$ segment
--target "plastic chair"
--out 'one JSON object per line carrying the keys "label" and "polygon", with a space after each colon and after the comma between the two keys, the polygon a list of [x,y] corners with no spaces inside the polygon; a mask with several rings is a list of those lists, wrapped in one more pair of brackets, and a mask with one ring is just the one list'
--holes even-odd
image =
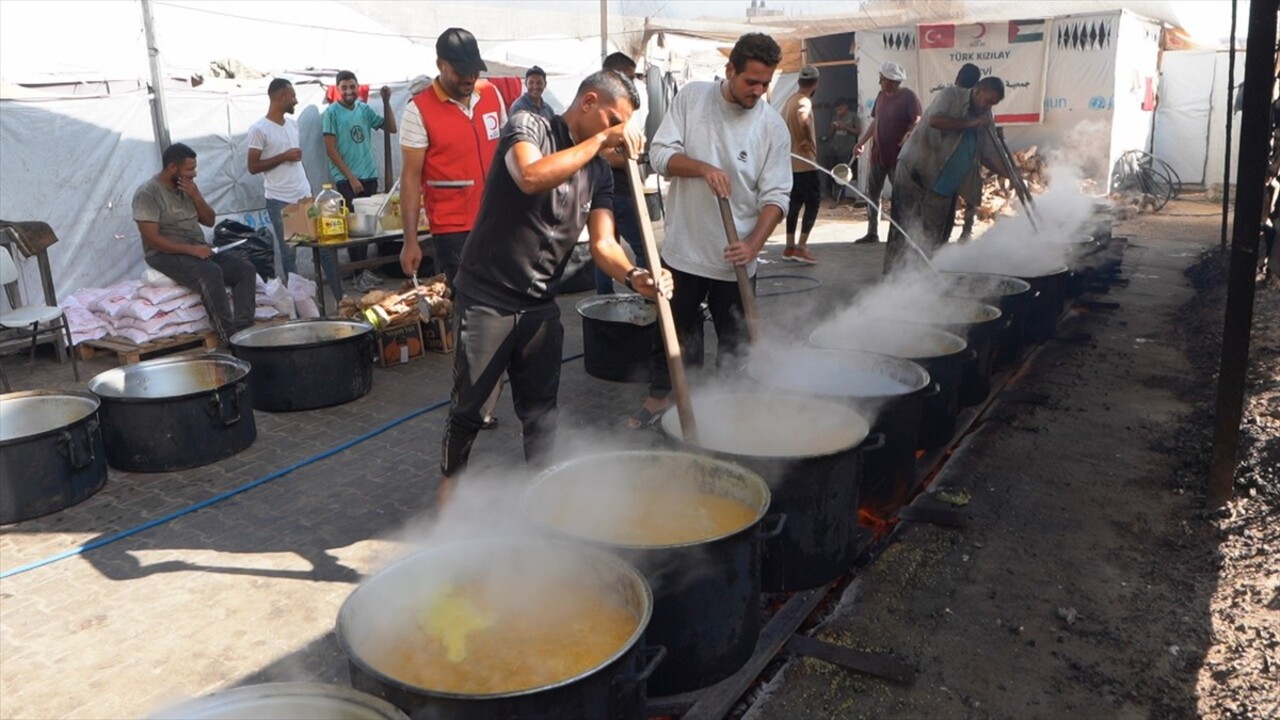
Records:
{"label": "plastic chair", "polygon": [[[34,373],[34,360],[40,324],[57,321],[61,324],[57,328],[63,332],[72,363],[75,380],[79,383],[78,365],[67,318],[59,307],[40,305],[25,305],[0,314],[0,329],[10,328],[15,329],[29,328],[31,333],[30,372]],[[8,247],[0,247],[0,286],[15,282],[19,277],[19,272]]]}

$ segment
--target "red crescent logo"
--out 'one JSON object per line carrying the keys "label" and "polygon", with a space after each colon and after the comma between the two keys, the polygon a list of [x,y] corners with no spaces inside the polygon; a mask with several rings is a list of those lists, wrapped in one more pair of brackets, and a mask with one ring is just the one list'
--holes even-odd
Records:
{"label": "red crescent logo", "polygon": [[974,39],[981,39],[987,33],[987,29],[985,24],[977,24],[979,31],[974,37]]}

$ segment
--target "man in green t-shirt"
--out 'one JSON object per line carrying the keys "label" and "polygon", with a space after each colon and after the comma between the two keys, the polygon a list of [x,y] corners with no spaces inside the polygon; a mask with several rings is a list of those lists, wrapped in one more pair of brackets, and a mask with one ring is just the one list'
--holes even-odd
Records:
{"label": "man in green t-shirt", "polygon": [[[379,115],[359,97],[360,85],[354,73],[346,69],[336,74],[336,84],[339,94],[339,101],[330,105],[323,114],[322,129],[331,177],[337,190],[345,199],[349,210],[354,210],[353,198],[372,196],[378,192],[377,172],[371,141],[372,129],[382,129],[389,134],[397,131],[395,115],[390,110],[390,89],[384,85],[380,90],[383,106],[383,115]],[[367,255],[365,246],[352,246],[348,251],[352,261],[364,260]]]}

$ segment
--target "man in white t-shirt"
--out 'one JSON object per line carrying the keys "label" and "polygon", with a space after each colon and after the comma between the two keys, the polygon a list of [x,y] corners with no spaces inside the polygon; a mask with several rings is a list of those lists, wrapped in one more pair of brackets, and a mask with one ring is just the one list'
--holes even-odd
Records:
{"label": "man in white t-shirt", "polygon": [[[289,274],[297,272],[295,250],[285,242],[280,211],[285,207],[312,196],[311,187],[302,164],[302,154],[297,123],[285,115],[294,113],[297,102],[295,90],[289,80],[277,77],[268,86],[269,106],[268,113],[251,126],[248,133],[248,171],[252,174],[262,174],[267,208],[275,235],[282,268],[286,281]],[[325,272],[331,279],[338,279],[332,253],[326,252],[322,257]],[[342,298],[340,284],[334,298]]]}

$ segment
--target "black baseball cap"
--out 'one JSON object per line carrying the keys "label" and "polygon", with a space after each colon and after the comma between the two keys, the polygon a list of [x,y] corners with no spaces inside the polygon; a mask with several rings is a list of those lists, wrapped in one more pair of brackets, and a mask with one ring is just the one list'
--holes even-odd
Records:
{"label": "black baseball cap", "polygon": [[436,44],[437,57],[450,63],[456,71],[464,75],[483,71],[487,71],[487,66],[482,58],[474,35],[465,29],[457,28],[449,28],[440,35]]}

